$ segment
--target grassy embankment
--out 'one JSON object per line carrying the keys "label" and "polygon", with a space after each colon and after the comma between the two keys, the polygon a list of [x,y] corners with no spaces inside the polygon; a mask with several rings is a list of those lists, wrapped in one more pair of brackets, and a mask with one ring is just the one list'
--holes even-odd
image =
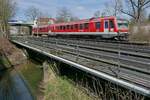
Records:
{"label": "grassy embankment", "polygon": [[46,88],[45,93],[44,100],[91,100],[95,99],[94,97],[90,96],[86,93],[84,89],[79,86],[75,85],[68,79],[64,77],[59,76],[56,74],[57,73],[53,71],[52,65],[51,64],[48,68],[46,74],[47,72],[46,77],[48,77],[44,80],[46,80],[45,83],[46,81],[45,90]]}
{"label": "grassy embankment", "polygon": [[9,61],[8,60],[5,56],[0,56],[0,63],[1,67],[0,65],[1,68],[0,69],[4,69],[6,67],[10,67],[11,66]]}
{"label": "grassy embankment", "polygon": [[15,45],[14,45],[10,42],[9,41],[9,40],[3,37],[4,38],[0,37],[0,42],[1,40],[0,45],[0,52],[1,56],[5,57],[10,63],[13,67],[14,66],[20,64],[26,60],[27,59],[21,50],[15,47]]}
{"label": "grassy embankment", "polygon": [[11,63],[9,62],[7,56],[6,58],[5,48],[4,44],[5,46],[4,41],[6,40],[0,37],[0,42],[1,40],[0,45],[0,69],[8,68],[11,67]]}
{"label": "grassy embankment", "polygon": [[41,81],[43,77],[43,74],[41,69],[36,66],[39,66],[39,64],[32,62],[29,60],[27,58],[23,53],[23,51],[17,48],[16,47],[16,46],[9,42],[9,40],[5,38],[0,37],[0,42],[1,40],[0,45],[0,69],[4,67],[8,67],[7,68],[10,66],[11,67],[13,66],[19,73],[20,71],[20,75],[24,78],[27,83],[33,94],[34,95],[36,95],[36,93],[38,90],[38,85]]}
{"label": "grassy embankment", "polygon": [[38,67],[41,65],[33,61],[29,60],[27,61],[23,64],[18,67],[20,68],[17,68],[18,70],[21,74],[24,79],[27,83],[29,87],[31,90],[31,91],[35,97],[38,95],[39,87],[39,83],[42,81],[43,77],[43,72],[41,68]]}

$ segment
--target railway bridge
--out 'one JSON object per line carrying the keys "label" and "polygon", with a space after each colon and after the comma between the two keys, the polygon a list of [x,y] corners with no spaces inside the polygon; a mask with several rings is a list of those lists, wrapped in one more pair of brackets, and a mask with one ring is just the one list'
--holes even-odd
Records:
{"label": "railway bridge", "polygon": [[14,37],[10,37],[12,38],[10,40],[14,43],[23,47],[42,54],[48,57],[59,61],[86,72],[98,77],[106,80],[126,88],[132,91],[136,91],[136,92],[146,96],[150,97],[150,45],[147,43],[134,43],[110,41],[100,41],[86,40],[66,39],[50,37],[18,36]]}

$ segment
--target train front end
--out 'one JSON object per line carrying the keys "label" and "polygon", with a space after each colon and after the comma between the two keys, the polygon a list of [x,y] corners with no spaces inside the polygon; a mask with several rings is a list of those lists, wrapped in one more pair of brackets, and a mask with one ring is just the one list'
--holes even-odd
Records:
{"label": "train front end", "polygon": [[129,32],[129,30],[128,21],[123,19],[118,19],[117,22],[117,28],[118,36],[119,40],[128,40]]}

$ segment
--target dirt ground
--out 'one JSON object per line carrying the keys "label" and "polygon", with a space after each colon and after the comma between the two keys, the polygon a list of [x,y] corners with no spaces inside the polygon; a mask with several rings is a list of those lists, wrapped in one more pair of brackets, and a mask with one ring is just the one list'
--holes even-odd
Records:
{"label": "dirt ground", "polygon": [[15,47],[16,46],[12,44],[8,39],[4,38],[1,38],[0,36],[0,53],[1,55],[5,55],[8,59],[11,64],[12,66],[13,64],[13,66],[21,63],[25,60],[27,59],[27,58],[21,50]]}

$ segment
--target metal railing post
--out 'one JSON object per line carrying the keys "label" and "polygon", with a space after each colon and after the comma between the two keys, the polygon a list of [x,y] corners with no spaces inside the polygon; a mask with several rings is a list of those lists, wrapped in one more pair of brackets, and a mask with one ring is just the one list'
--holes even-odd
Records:
{"label": "metal railing post", "polygon": [[76,48],[76,54],[77,52],[76,60],[78,63],[79,57],[79,44],[78,46],[79,42],[80,41],[77,41]]}
{"label": "metal railing post", "polygon": [[117,74],[117,78],[120,78],[120,74],[119,76],[120,72],[120,62],[121,64],[120,59],[121,55],[120,46],[120,42],[118,45],[118,51],[119,49],[118,54],[118,61]]}
{"label": "metal railing post", "polygon": [[57,38],[55,38],[55,47],[56,55],[58,54],[57,47],[57,43],[58,45],[57,40]]}

